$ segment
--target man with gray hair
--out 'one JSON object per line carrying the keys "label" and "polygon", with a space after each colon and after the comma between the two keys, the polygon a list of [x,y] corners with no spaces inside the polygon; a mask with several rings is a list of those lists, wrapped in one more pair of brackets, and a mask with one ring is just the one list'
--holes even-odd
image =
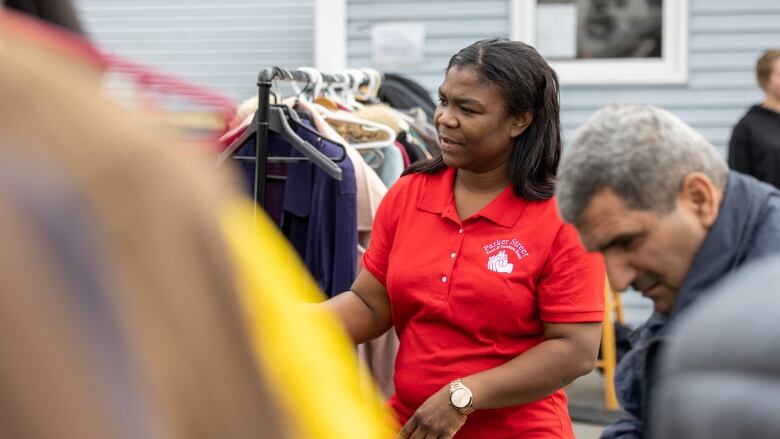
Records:
{"label": "man with gray hair", "polygon": [[703,137],[670,113],[655,107],[639,105],[611,105],[597,112],[577,132],[561,163],[557,186],[557,200],[563,219],[576,227],[585,246],[604,255],[609,281],[617,292],[632,287],[654,301],[655,314],[634,334],[632,348],[620,362],[616,375],[617,396],[629,416],[606,428],[602,438],[641,438],[645,436],[651,393],[656,377],[656,358],[666,333],[665,326],[718,281],[747,262],[780,252],[780,191],[753,178],[731,171],[715,149]]}

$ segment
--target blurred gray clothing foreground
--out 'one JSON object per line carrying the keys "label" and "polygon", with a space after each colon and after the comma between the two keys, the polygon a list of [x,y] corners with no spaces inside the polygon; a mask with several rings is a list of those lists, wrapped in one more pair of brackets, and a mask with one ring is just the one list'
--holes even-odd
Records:
{"label": "blurred gray clothing foreground", "polygon": [[652,436],[658,438],[708,439],[713,438],[780,438],[780,320],[778,316],[780,303],[780,258],[771,258],[753,264],[714,289],[712,294],[681,317],[671,328],[672,337],[661,363],[661,382],[654,401],[651,422]]}

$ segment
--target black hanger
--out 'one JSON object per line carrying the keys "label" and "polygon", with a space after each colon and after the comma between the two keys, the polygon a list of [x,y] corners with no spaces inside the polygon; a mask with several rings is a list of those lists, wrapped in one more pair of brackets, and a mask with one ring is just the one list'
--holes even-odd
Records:
{"label": "black hanger", "polygon": [[[269,129],[279,135],[306,157],[267,157],[267,163],[290,163],[310,161],[320,168],[328,175],[338,180],[342,179],[342,171],[337,163],[346,157],[346,150],[343,145],[325,138],[315,130],[302,123],[294,122],[296,126],[322,138],[339,147],[341,151],[340,157],[328,157],[310,143],[298,136],[289,123],[288,116],[285,112],[286,106],[271,105],[268,109],[269,115]],[[254,161],[256,157],[242,156],[233,156],[236,150],[240,148],[256,131],[257,112],[251,123],[238,139],[231,143],[227,149],[220,156],[218,162],[221,163],[231,157],[241,161]]]}
{"label": "black hanger", "polygon": [[302,120],[299,114],[294,110],[285,105],[286,106],[279,106],[288,117],[288,123],[296,129],[301,129],[306,131],[315,136],[317,136],[337,146],[341,149],[341,153],[340,157],[328,157],[333,161],[337,163],[342,161],[347,158],[346,147],[340,143],[322,136],[317,130],[306,124]]}

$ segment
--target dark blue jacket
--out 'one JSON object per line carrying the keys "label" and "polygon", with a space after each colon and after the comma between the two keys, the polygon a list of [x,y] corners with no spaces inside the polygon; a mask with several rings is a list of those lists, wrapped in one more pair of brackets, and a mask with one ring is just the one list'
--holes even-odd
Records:
{"label": "dark blue jacket", "polygon": [[694,260],[679,291],[675,305],[670,315],[653,314],[648,321],[634,332],[632,339],[632,348],[623,358],[617,368],[615,381],[617,396],[628,416],[605,428],[601,439],[629,439],[646,437],[651,396],[656,378],[656,365],[659,351],[663,346],[667,325],[711,287],[747,262],[773,254],[780,254],[780,191],[751,177],[732,171],[729,176],[727,186],[717,220],[709,232]]}

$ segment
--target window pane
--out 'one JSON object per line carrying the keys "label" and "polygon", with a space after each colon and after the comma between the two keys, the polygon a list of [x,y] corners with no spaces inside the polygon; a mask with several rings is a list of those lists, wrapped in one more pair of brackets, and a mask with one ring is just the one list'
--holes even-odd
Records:
{"label": "window pane", "polygon": [[662,0],[537,0],[537,45],[541,54],[550,59],[637,58],[660,58],[662,45]]}

